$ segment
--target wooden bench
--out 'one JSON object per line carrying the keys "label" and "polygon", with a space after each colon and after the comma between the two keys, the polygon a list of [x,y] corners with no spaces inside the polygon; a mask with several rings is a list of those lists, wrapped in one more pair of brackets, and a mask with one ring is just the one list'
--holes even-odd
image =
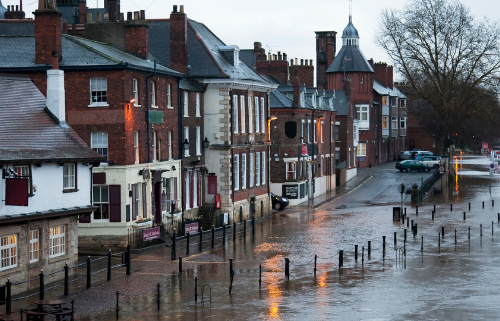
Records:
{"label": "wooden bench", "polygon": [[62,321],[71,320],[71,317],[73,312],[71,309],[67,308],[63,308],[63,311],[61,312],[54,313],[54,314],[56,317],[56,321]]}

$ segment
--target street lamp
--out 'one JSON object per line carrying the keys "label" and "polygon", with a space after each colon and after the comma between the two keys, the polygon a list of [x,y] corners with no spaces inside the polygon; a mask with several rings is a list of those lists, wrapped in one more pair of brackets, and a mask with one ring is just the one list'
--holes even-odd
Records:
{"label": "street lamp", "polygon": [[278,117],[274,116],[268,119],[268,142],[272,141],[270,140],[271,136],[270,138],[271,134],[270,129],[270,124],[272,120],[276,120],[277,118]]}
{"label": "street lamp", "polygon": [[188,150],[189,150],[190,144],[186,138],[185,140],[182,144],[183,148],[185,151]]}
{"label": "street lamp", "polygon": [[204,148],[208,148],[209,146],[209,142],[206,136],[204,140],[202,143]]}

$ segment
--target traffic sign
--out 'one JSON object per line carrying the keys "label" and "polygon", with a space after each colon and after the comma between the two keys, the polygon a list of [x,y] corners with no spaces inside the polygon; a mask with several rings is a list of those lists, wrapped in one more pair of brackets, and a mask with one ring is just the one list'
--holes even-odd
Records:
{"label": "traffic sign", "polygon": [[405,191],[405,186],[402,182],[400,185],[398,185],[397,189],[399,193],[403,194]]}
{"label": "traffic sign", "polygon": [[442,173],[444,172],[444,167],[442,166],[439,167],[439,172]]}
{"label": "traffic sign", "polygon": [[491,165],[490,163],[490,167],[492,170],[495,166],[493,162]]}

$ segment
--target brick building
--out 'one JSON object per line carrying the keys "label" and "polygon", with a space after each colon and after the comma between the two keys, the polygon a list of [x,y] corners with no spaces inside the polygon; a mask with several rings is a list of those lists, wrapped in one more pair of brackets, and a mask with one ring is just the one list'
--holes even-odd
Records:
{"label": "brick building", "polygon": [[[179,134],[179,82],[183,74],[148,60],[147,41],[147,24],[143,19],[112,23],[117,29],[124,30],[122,39],[116,36],[115,41],[124,44],[124,48],[61,33],[65,28],[61,21],[61,12],[41,2],[42,7],[35,11],[35,20],[31,24],[24,22],[1,23],[3,28],[0,32],[10,36],[0,36],[0,47],[9,50],[0,50],[0,71],[27,74],[44,95],[47,80],[44,72],[52,66],[52,53],[56,53],[60,69],[65,71],[66,105],[66,120],[87,144],[105,157],[104,165],[93,169],[93,202],[100,208],[91,215],[80,220],[80,248],[121,248],[127,244],[127,230],[136,225],[138,218],[149,218],[156,224],[165,222],[167,214],[180,205],[174,202],[180,198],[181,193],[179,152],[181,148]],[[105,23],[88,23],[80,32],[106,30]]]}
{"label": "brick building", "polygon": [[[4,100],[0,108],[0,169],[2,173],[0,180],[0,278],[15,283],[23,282],[37,277],[42,270],[47,274],[63,269],[66,263],[74,267],[78,262],[78,218],[89,215],[97,208],[92,205],[91,192],[92,188],[91,175],[93,166],[98,166],[103,157],[89,148],[85,143],[65,121],[64,102],[64,73],[56,68],[47,71],[48,87],[47,100],[28,77],[0,74],[0,91]],[[13,294],[29,290],[33,285],[38,286],[38,282],[28,282],[12,287]],[[61,272],[45,277],[45,282],[52,282],[65,276]]]}

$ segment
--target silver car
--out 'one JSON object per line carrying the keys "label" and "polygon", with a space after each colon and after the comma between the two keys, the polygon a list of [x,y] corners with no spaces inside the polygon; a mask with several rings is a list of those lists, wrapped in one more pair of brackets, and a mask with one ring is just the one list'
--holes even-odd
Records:
{"label": "silver car", "polygon": [[420,158],[417,160],[421,162],[426,165],[427,165],[432,168],[437,168],[440,166],[441,162],[441,157],[439,156],[424,156]]}
{"label": "silver car", "polygon": [[411,153],[410,151],[400,151],[398,157],[399,161],[406,160],[410,159]]}

